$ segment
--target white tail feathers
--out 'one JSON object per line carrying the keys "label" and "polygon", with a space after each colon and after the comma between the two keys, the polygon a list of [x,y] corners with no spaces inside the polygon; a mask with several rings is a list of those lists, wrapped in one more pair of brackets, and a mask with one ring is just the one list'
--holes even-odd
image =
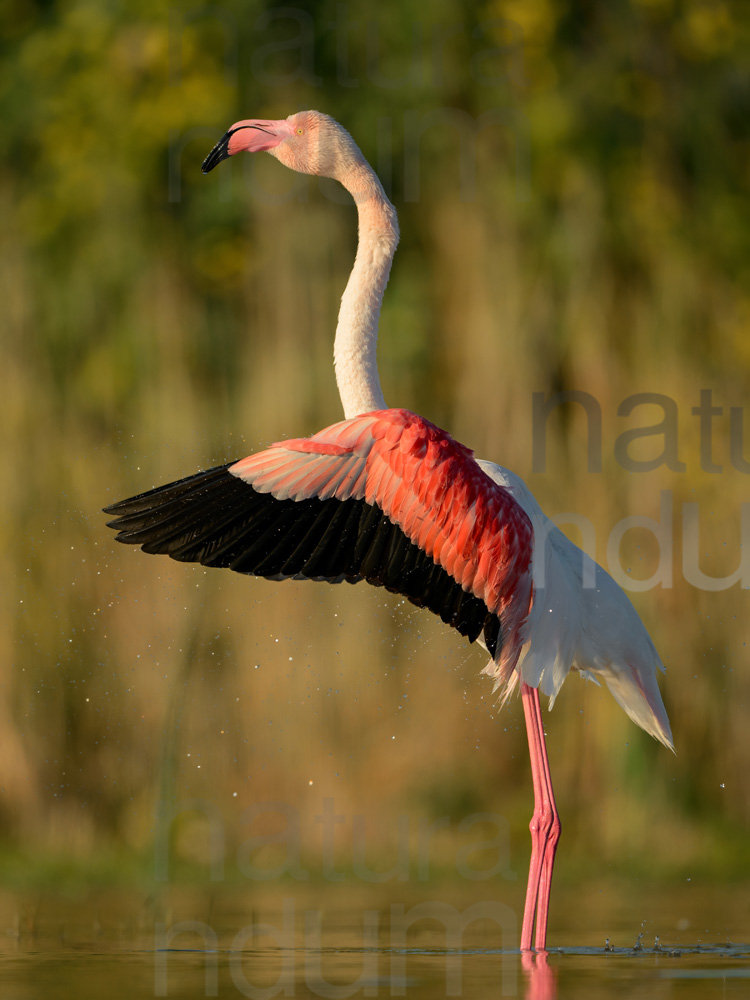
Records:
{"label": "white tail feathers", "polygon": [[630,666],[628,671],[621,669],[600,671],[606,682],[612,695],[631,719],[644,730],[674,752],[674,748],[669,720],[657,684],[655,672],[637,671],[635,667]]}

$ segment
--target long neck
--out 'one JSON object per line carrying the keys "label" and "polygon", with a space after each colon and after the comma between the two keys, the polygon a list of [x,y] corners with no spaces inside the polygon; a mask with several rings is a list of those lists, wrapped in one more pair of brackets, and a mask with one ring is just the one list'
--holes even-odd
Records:
{"label": "long neck", "polygon": [[341,180],[357,204],[359,233],[356,259],[341,302],[334,346],[334,358],[336,378],[346,418],[386,407],[378,375],[376,354],[379,313],[399,235],[396,211],[386,196],[374,170],[363,160],[354,165]]}

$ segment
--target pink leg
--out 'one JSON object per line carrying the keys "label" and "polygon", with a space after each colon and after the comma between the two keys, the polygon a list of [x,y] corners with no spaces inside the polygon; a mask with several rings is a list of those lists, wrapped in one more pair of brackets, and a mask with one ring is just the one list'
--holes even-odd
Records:
{"label": "pink leg", "polygon": [[533,929],[536,914],[536,936],[535,945],[538,950],[544,950],[546,943],[546,934],[552,873],[556,849],[561,830],[561,825],[557,811],[552,787],[543,729],[538,690],[522,683],[521,693],[528,738],[534,794],[534,811],[530,825],[532,848],[521,938],[521,951],[530,950]]}

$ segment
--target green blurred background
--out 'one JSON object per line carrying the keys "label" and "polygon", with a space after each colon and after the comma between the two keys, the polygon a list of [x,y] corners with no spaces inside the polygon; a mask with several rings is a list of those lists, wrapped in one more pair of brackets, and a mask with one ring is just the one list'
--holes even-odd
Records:
{"label": "green blurred background", "polygon": [[[333,330],[356,242],[355,208],[328,183],[290,174],[269,157],[241,157],[203,178],[201,160],[232,121],[317,107],[345,123],[381,176],[399,212],[403,234],[381,321],[380,368],[386,400],[424,413],[477,451],[523,475],[548,513],[577,512],[594,525],[597,557],[607,566],[607,538],[627,515],[671,519],[672,552],[641,527],[624,535],[618,572],[642,581],[671,565],[673,582],[631,594],[668,667],[662,686],[678,751],[674,757],[631,724],[606,692],[572,676],[545,721],[564,828],[558,878],[600,871],[725,879],[746,877],[750,813],[747,617],[750,555],[742,582],[717,591],[685,581],[682,504],[698,504],[702,572],[722,578],[740,565],[740,507],[748,498],[748,469],[731,450],[729,409],[745,407],[750,367],[750,44],[747,8],[723,2],[509,0],[387,5],[343,4],[43,2],[12,0],[5,7],[0,78],[1,181],[2,579],[0,678],[0,876],[7,882],[62,877],[117,879],[152,870],[155,838],[170,873],[208,877],[212,830],[221,829],[226,878],[251,855],[255,868],[284,867],[296,829],[302,866],[321,874],[324,800],[334,800],[337,868],[348,871],[363,815],[369,863],[388,870],[405,835],[413,848],[419,824],[443,822],[430,850],[430,874],[456,875],[458,854],[478,838],[460,822],[490,813],[489,838],[508,821],[511,868],[524,872],[532,791],[519,701],[499,711],[478,650],[409,605],[372,588],[265,582],[173,563],[116,545],[99,508],[109,502],[340,419],[331,361]],[[584,392],[602,408],[601,471],[589,469],[585,411],[573,402],[555,409],[546,424],[546,460],[532,441],[532,393]],[[625,430],[657,425],[666,411],[652,403],[617,414],[634,393],[662,393],[674,402],[666,426],[684,470],[660,460],[667,439],[658,433],[631,442],[627,455],[651,471],[623,467],[614,443]],[[704,389],[722,410],[711,423],[695,414]],[[179,815],[166,834],[157,803]],[[281,843],[249,846],[248,837],[276,834]],[[498,855],[494,847],[473,857],[479,870]]]}

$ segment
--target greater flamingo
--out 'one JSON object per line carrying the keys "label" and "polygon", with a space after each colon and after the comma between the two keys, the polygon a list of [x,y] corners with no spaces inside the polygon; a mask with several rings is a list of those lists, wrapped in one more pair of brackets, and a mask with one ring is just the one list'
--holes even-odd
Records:
{"label": "greater flamingo", "polygon": [[561,827],[552,788],[539,700],[540,690],[553,701],[571,668],[590,679],[603,678],[620,705],[635,723],[672,749],[671,730],[656,680],[662,662],[629,599],[609,575],[563,535],[545,515],[524,483],[512,472],[480,459],[424,418],[402,409],[386,408],[376,366],[378,316],[398,239],[397,216],[377,177],[349,133],[329,116],[309,110],[281,120],[242,120],[231,127],[204,160],[203,173],[240,151],[266,151],[293,170],[337,179],[352,195],[359,211],[359,240],[354,266],[342,298],[334,345],[335,371],[346,419],[307,438],[281,441],[260,452],[105,507],[120,542],[140,545],[144,551],[276,580],[293,578],[353,583],[362,580],[389,589],[434,612],[470,640],[480,640],[492,656],[486,670],[507,698],[519,681],[528,738],[535,803],[531,824],[532,847],[520,947],[530,951],[535,923],[535,948],[545,949],[552,870]]}

